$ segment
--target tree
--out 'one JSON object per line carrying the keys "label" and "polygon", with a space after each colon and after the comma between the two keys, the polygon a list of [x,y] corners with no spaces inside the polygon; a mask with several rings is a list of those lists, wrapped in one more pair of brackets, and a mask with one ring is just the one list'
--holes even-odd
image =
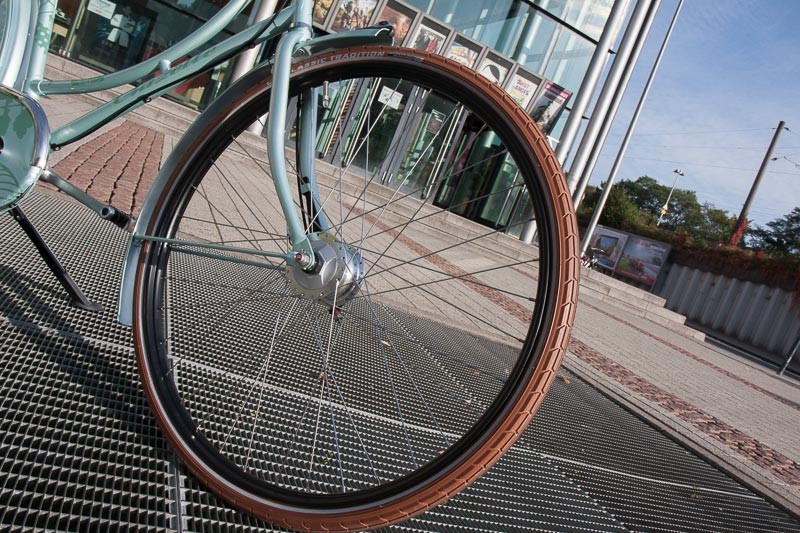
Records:
{"label": "tree", "polygon": [[634,230],[639,223],[639,210],[629,197],[626,191],[620,188],[612,187],[604,210],[600,218],[600,222],[605,225],[616,228]]}
{"label": "tree", "polygon": [[[600,221],[602,224],[621,229],[629,229],[635,232],[637,227],[656,225],[663,205],[670,193],[671,187],[659,184],[655,179],[648,176],[642,176],[635,180],[622,180],[613,187]],[[670,199],[668,210],[660,225],[660,229],[684,233],[700,244],[713,244],[724,240],[730,235],[735,221],[735,217],[709,203],[700,204],[694,191],[675,188]],[[578,210],[578,219],[585,226],[589,220],[601,193],[601,189],[589,186],[586,191],[585,197]]]}
{"label": "tree", "polygon": [[721,209],[716,208],[711,204],[706,202],[701,206],[702,222],[695,230],[692,235],[696,240],[707,243],[714,243],[723,242],[730,236],[736,221],[736,217]]}
{"label": "tree", "polygon": [[648,176],[643,176],[634,181],[628,180],[623,180],[616,186],[624,189],[629,198],[639,209],[642,222],[649,225],[655,225],[657,221],[661,209],[669,193],[669,188],[660,184],[654,179]]}
{"label": "tree", "polygon": [[[639,209],[642,222],[649,225],[656,225],[662,208],[670,194],[671,187],[659,184],[656,180],[648,176],[643,176],[634,181],[624,180],[620,182],[618,186],[626,191],[630,199]],[[694,191],[675,188],[672,192],[667,212],[664,216],[661,225],[665,229],[674,230],[680,230],[690,233],[692,228],[702,225],[704,217],[702,211],[702,207],[698,201]]]}
{"label": "tree", "polygon": [[[638,207],[633,203],[624,189],[614,186],[611,190],[599,222],[604,225],[619,229],[627,229],[634,230],[640,223]],[[599,188],[588,187],[583,201],[578,210],[578,218],[584,225],[588,223],[606,184],[604,181]]]}
{"label": "tree", "polygon": [[760,248],[767,252],[780,255],[800,257],[800,206],[793,209],[789,214],[767,223],[765,228],[756,226],[748,231],[748,243],[751,247]]}

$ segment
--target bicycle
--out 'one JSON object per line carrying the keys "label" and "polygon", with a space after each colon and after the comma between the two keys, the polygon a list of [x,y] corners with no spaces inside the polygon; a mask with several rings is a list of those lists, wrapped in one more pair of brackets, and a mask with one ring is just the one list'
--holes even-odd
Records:
{"label": "bicycle", "polygon": [[586,252],[581,258],[581,262],[582,266],[587,268],[591,270],[599,270],[599,256],[605,251],[601,249],[593,247],[589,247]]}
{"label": "bicycle", "polygon": [[[448,499],[485,473],[519,437],[544,399],[566,347],[577,295],[579,263],[575,219],[561,170],[546,140],[527,115],[495,84],[457,63],[429,53],[392,46],[392,27],[382,25],[325,36],[312,36],[311,1],[301,0],[175,66],[171,64],[212,39],[250,0],[232,0],[195,33],[145,62],[115,73],[73,82],[42,79],[56,0],[0,0],[0,32],[0,210],[9,211],[25,229],[79,308],[97,310],[75,285],[24,216],[20,204],[41,178],[131,233],[121,285],[118,320],[132,327],[141,381],[156,422],[187,469],[231,505],[278,525],[301,530],[348,530],[378,527],[405,520]],[[234,83],[199,116],[166,159],[136,220],[67,183],[46,165],[49,151],[69,145],[180,83],[250,47],[277,42],[273,57]],[[100,90],[144,80],[128,92],[51,133],[39,97]],[[399,114],[398,107],[434,101],[446,110],[413,158],[382,141],[378,129],[409,127],[421,114]],[[487,207],[524,191],[530,199],[526,214],[497,229],[451,221],[453,214]],[[500,190],[478,190],[483,172],[499,162],[517,167],[514,183]],[[539,249],[517,247],[502,231],[536,220]],[[378,159],[405,157],[403,179],[378,175]],[[247,132],[253,124],[266,122],[267,140]],[[453,135],[469,119],[472,135]]]}

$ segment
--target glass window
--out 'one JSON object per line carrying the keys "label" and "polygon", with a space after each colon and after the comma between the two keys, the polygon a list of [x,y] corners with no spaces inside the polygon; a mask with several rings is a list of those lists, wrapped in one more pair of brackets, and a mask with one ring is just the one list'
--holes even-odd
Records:
{"label": "glass window", "polygon": [[595,45],[576,34],[566,29],[562,29],[543,72],[544,76],[571,92],[577,92],[583,79],[595,49]]}
{"label": "glass window", "polygon": [[[510,55],[521,35],[526,21],[531,15],[533,10],[530,6],[520,0],[434,0],[430,8],[427,12],[438,20],[447,24],[471,38],[480,42],[505,54]],[[423,9],[428,2],[424,1],[411,2]]]}
{"label": "glass window", "polygon": [[554,44],[561,31],[561,26],[541,14],[532,10],[527,13],[523,23],[517,28],[512,39],[508,40],[504,48],[500,50],[531,70],[541,73],[546,65],[553,50]]}
{"label": "glass window", "polygon": [[[118,71],[153,57],[182,39],[201,26],[220,9],[220,2],[216,0],[151,0],[144,2],[124,1],[110,3],[114,11],[86,8],[81,13],[67,52],[68,56],[104,72]],[[190,105],[202,107],[210,101],[223,84],[228,71],[226,64],[186,81],[171,91],[171,95]],[[248,12],[240,13],[224,32],[216,36],[207,46],[213,45],[247,25]],[[185,56],[172,63],[176,65],[189,59]]]}
{"label": "glass window", "polygon": [[594,39],[599,39],[609,15],[614,0],[533,0],[535,4],[570,25],[578,29]]}

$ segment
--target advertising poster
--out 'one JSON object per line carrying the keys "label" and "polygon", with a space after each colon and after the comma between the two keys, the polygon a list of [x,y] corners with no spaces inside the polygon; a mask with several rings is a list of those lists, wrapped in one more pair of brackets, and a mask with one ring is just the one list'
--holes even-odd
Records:
{"label": "advertising poster", "polygon": [[479,73],[494,83],[499,85],[504,81],[509,69],[505,66],[487,57],[483,61],[479,71]]}
{"label": "advertising poster", "polygon": [[326,18],[331,8],[332,0],[315,0],[313,8],[313,22],[320,25],[324,24]]}
{"label": "advertising poster", "polygon": [[622,254],[628,239],[628,234],[598,225],[593,236],[590,247],[595,249],[595,253],[601,266],[610,270],[614,270]]}
{"label": "advertising poster", "polygon": [[436,53],[439,51],[445,39],[445,35],[432,29],[424,25],[420,25],[417,30],[413,40],[412,48],[429,52]]}
{"label": "advertising poster", "polygon": [[553,83],[549,82],[545,85],[545,90],[539,98],[531,115],[534,120],[544,133],[547,134],[552,130],[572,93]]}
{"label": "advertising poster", "polygon": [[337,32],[361,28],[368,26],[373,13],[376,7],[377,0],[345,0],[340,6],[337,12],[331,27],[332,31]]}
{"label": "advertising poster", "polygon": [[630,235],[624,248],[622,255],[617,263],[615,272],[650,286],[654,285],[671,249],[667,244]]}
{"label": "advertising poster", "polygon": [[479,52],[455,40],[447,53],[447,57],[456,61],[468,67],[473,67]]}
{"label": "advertising poster", "polygon": [[526,78],[519,74],[516,74],[512,79],[511,83],[507,90],[512,99],[516,101],[521,107],[526,108],[532,99],[538,86],[535,82]]}
{"label": "advertising poster", "polygon": [[395,31],[395,44],[399,45],[402,44],[409,31],[412,21],[411,17],[387,5],[384,9],[379,18],[380,21],[387,21],[392,25]]}

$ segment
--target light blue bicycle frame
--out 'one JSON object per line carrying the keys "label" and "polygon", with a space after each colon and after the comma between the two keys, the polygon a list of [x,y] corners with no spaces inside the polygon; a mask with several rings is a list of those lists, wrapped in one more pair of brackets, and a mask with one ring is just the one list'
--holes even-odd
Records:
{"label": "light blue bicycle frame", "polygon": [[[121,287],[119,321],[128,325],[132,323],[133,280],[141,242],[149,240],[208,249],[282,258],[292,265],[301,257],[305,268],[313,268],[314,254],[305,229],[295,208],[286,170],[284,136],[291,64],[294,57],[358,45],[391,43],[391,27],[370,28],[312,38],[312,0],[298,0],[295,5],[226,39],[175,67],[171,63],[204,45],[221,32],[252,0],[232,0],[204,25],[175,45],[148,60],[118,72],[82,80],[50,81],[42,79],[58,0],[6,0],[9,12],[3,31],[8,32],[0,56],[0,84],[10,87],[36,100],[44,95],[89,93],[116,87],[160,74],[51,133],[49,147],[56,149],[80,139],[120,116],[163,94],[182,82],[235,56],[242,51],[282,34],[273,61],[273,81],[267,127],[268,153],[272,176],[286,222],[292,249],[286,254],[235,249],[222,246],[151,237],[146,234],[155,199],[163,186],[162,175],[156,179],[136,223],[126,259]],[[315,94],[309,90],[303,97],[297,144],[301,174],[309,179],[313,196],[317,199],[313,164],[316,102]],[[65,190],[98,212],[102,204],[77,190]],[[321,215],[316,222],[325,230],[328,222]]]}

